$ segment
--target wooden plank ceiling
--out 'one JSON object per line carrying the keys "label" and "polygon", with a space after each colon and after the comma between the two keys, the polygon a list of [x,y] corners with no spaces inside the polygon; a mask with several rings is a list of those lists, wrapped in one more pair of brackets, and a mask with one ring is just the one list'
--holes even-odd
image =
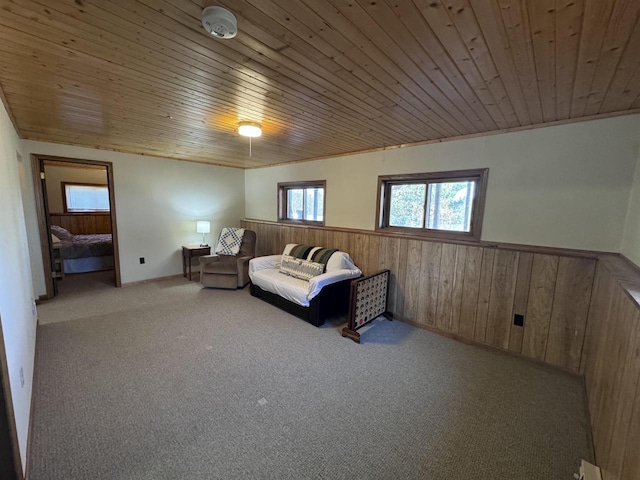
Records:
{"label": "wooden plank ceiling", "polygon": [[[640,0],[215,0],[0,0],[0,87],[22,138],[81,145],[224,165],[251,167],[338,154],[640,109]],[[235,39],[219,40],[209,37],[201,26],[201,10],[212,4],[228,7],[238,18],[239,32]],[[263,137],[253,140],[253,154],[250,158],[248,140],[236,134],[239,120],[257,121],[263,125]]]}

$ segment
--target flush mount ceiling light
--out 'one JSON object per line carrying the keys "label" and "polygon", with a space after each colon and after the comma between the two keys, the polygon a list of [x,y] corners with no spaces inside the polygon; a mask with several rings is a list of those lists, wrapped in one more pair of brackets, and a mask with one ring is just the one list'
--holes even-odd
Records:
{"label": "flush mount ceiling light", "polygon": [[247,121],[243,121],[239,123],[238,129],[238,133],[242,136],[249,137],[250,147],[249,152],[251,158],[252,155],[252,150],[251,139],[256,137],[260,137],[262,133],[261,127],[259,123]]}
{"label": "flush mount ceiling light", "polygon": [[244,121],[239,123],[238,132],[240,135],[248,137],[260,137],[262,132],[260,124],[253,122]]}
{"label": "flush mount ceiling light", "polygon": [[202,25],[209,34],[217,38],[224,39],[229,39],[235,37],[237,33],[237,20],[233,13],[223,7],[215,6],[209,6],[204,9],[202,13]]}

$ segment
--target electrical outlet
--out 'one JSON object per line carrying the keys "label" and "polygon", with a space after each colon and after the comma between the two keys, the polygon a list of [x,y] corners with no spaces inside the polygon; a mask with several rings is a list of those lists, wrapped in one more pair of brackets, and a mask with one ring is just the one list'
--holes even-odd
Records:
{"label": "electrical outlet", "polygon": [[144,257],[140,257],[139,260],[140,264],[145,264],[145,259]]}
{"label": "electrical outlet", "polygon": [[19,370],[20,377],[21,387],[24,387],[24,376],[23,367],[21,366]]}
{"label": "electrical outlet", "polygon": [[523,327],[524,325],[524,315],[518,314],[514,314],[514,320],[513,324],[516,326],[519,326]]}

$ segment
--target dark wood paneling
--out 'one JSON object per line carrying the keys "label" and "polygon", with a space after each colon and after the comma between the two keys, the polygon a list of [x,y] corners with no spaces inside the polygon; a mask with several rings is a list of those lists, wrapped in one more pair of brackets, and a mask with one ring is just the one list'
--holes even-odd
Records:
{"label": "dark wood paneling", "polygon": [[49,215],[50,221],[50,225],[57,225],[66,229],[74,235],[103,234],[112,233],[111,224],[111,219],[110,214],[77,214],[53,213]]}
{"label": "dark wood paneling", "polygon": [[[582,363],[587,389],[593,438],[597,464],[601,467],[604,480],[634,480],[640,477],[640,369],[640,307],[623,285],[629,280],[628,271],[618,262],[603,261],[598,263],[590,305]],[[640,281],[640,274],[635,273],[635,282]]]}
{"label": "dark wood paneling", "polygon": [[[280,253],[286,243],[311,243],[347,251],[367,276],[384,269],[391,270],[388,309],[398,318],[448,334],[518,353],[578,372],[596,259],[572,256],[548,255],[517,250],[512,246],[506,249],[381,235],[377,232],[353,231],[328,227],[296,227],[260,221],[243,220],[243,225],[258,232],[258,254]],[[513,326],[514,312],[524,316],[524,327]],[[263,250],[265,244],[270,250]]]}

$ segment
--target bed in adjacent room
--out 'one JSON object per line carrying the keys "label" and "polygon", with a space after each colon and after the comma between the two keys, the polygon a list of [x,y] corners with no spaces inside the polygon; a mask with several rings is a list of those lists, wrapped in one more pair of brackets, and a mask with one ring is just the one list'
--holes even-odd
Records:
{"label": "bed in adjacent room", "polygon": [[60,241],[60,250],[64,265],[64,270],[65,274],[82,273],[110,269],[114,268],[113,242],[111,234],[99,234],[77,235],[71,234],[68,230],[52,224],[51,229],[51,234]]}

